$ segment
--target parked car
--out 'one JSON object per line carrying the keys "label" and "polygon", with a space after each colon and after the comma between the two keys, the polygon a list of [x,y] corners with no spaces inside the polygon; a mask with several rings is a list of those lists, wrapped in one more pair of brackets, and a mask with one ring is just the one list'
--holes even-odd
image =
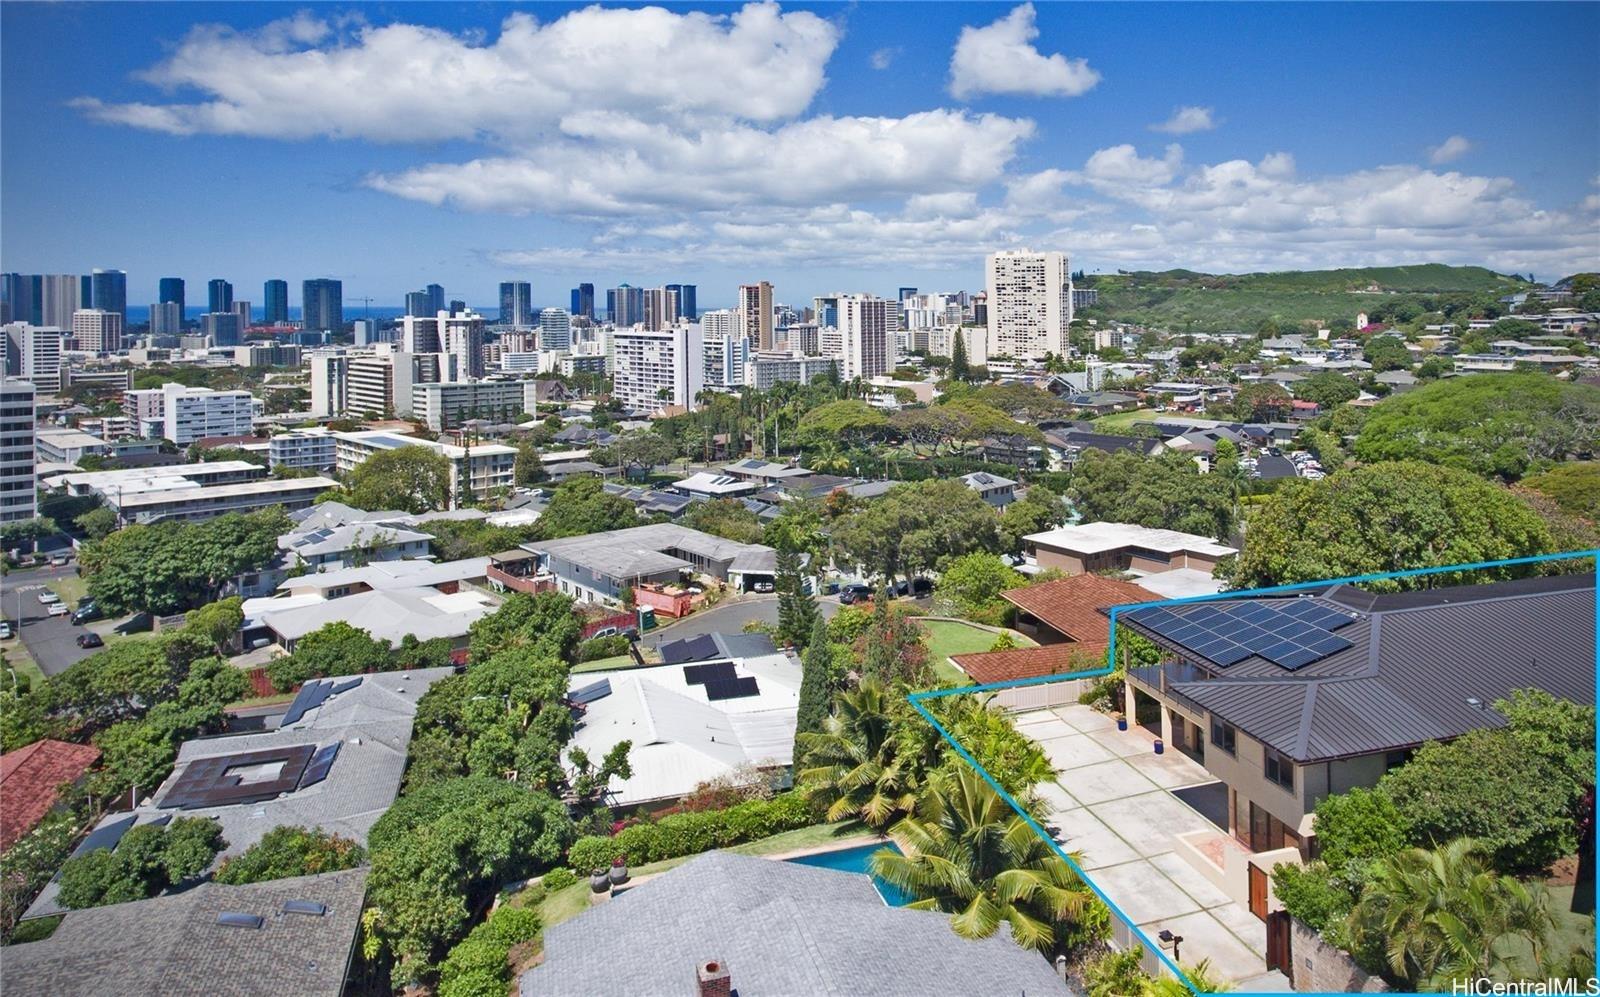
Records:
{"label": "parked car", "polygon": [[858,583],[846,586],[840,591],[839,600],[841,604],[849,605],[870,600],[876,591],[874,587]]}
{"label": "parked car", "polygon": [[50,564],[53,566],[64,566],[69,563],[69,555],[63,553],[50,556]]}
{"label": "parked car", "polygon": [[92,599],[84,599],[79,602],[72,616],[72,623],[79,625],[102,618],[103,614]]}
{"label": "parked car", "polygon": [[67,606],[58,600],[57,600],[46,605],[47,615],[53,617],[69,615],[71,611]]}
{"label": "parked car", "polygon": [[14,636],[12,624],[9,620],[0,620],[0,640],[6,640],[10,639]]}
{"label": "parked car", "polygon": [[757,593],[770,593],[774,591],[775,587],[773,582],[763,581],[759,581],[752,584],[752,590]]}
{"label": "parked car", "polygon": [[40,592],[38,599],[39,603],[48,606],[55,604],[59,604],[61,601],[59,596],[53,591],[47,589]]}
{"label": "parked car", "polygon": [[81,648],[96,648],[104,646],[104,641],[99,634],[91,631],[79,635],[76,639],[77,645]]}

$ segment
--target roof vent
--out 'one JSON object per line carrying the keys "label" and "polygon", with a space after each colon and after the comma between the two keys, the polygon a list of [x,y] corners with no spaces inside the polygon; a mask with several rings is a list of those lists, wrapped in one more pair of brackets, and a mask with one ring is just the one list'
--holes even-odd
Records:
{"label": "roof vent", "polygon": [[1468,697],[1465,701],[1468,706],[1480,710],[1484,708],[1482,701],[1475,697]]}
{"label": "roof vent", "polygon": [[314,916],[318,917],[325,916],[328,910],[326,905],[318,902],[299,899],[292,899],[284,902],[280,913]]}
{"label": "roof vent", "polygon": [[264,918],[257,915],[241,912],[224,911],[218,914],[216,924],[223,926],[259,930],[264,926]]}

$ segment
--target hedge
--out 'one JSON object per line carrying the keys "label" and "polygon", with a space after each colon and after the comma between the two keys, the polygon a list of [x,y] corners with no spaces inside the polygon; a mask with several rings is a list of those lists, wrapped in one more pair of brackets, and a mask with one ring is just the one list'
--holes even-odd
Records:
{"label": "hedge", "polygon": [[729,846],[812,825],[818,819],[808,801],[799,792],[788,792],[767,800],[752,800],[721,810],[672,814],[654,822],[631,825],[612,837],[586,836],[575,842],[568,851],[568,865],[585,874],[594,869],[610,867],[614,859],[621,857],[634,864],[658,861]]}
{"label": "hedge", "polygon": [[440,967],[438,997],[505,997],[510,976],[508,957],[511,947],[537,937],[541,927],[539,914],[532,909],[501,907],[452,949]]}

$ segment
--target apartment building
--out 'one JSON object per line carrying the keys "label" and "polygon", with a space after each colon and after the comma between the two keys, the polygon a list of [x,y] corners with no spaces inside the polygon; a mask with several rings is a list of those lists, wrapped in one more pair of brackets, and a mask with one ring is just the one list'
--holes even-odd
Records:
{"label": "apartment building", "polygon": [[532,381],[472,381],[468,382],[436,382],[413,385],[411,416],[435,432],[458,428],[463,422],[473,419],[486,419],[503,422],[520,421],[526,413],[532,410],[532,399],[527,397],[531,389]]}
{"label": "apartment building", "polygon": [[985,362],[992,356],[1004,356],[1020,361],[1039,361],[1048,353],[1063,357],[1069,348],[1068,329],[1074,311],[1069,259],[1065,253],[1022,250],[993,253],[986,258],[987,296],[987,339],[984,358],[972,358],[974,363]]}
{"label": "apartment building", "polygon": [[678,405],[690,410],[697,406],[697,398],[704,384],[702,327],[695,323],[679,323],[662,330],[630,329],[617,331],[614,336],[614,396],[630,409],[651,411],[667,405]]}
{"label": "apartment building", "polygon": [[54,394],[61,389],[63,331],[60,327],[38,326],[26,323],[16,322],[4,326],[6,358],[5,373],[29,381],[39,394]]}
{"label": "apartment building", "polygon": [[341,475],[348,474],[374,454],[407,446],[423,446],[443,455],[450,461],[452,508],[465,501],[486,498],[502,490],[510,490],[514,480],[515,447],[496,444],[481,444],[466,448],[379,430],[335,433],[335,466]]}
{"label": "apartment building", "polygon": [[708,338],[703,341],[703,381],[706,388],[739,388],[747,384],[747,372],[750,356],[749,341],[742,338]]}
{"label": "apartment building", "polygon": [[762,281],[756,284],[742,285],[738,288],[737,309],[742,335],[756,343],[758,350],[770,350],[774,347],[773,287],[770,282]]}
{"label": "apartment building", "polygon": [[252,433],[255,399],[248,391],[221,391],[167,382],[161,388],[126,391],[124,395],[124,410],[130,419],[135,420],[143,436],[165,438],[183,447],[205,437],[246,436]]}
{"label": "apartment building", "polygon": [[273,435],[268,442],[269,468],[283,467],[327,471],[336,465],[336,442],[330,430],[319,427],[305,427]]}
{"label": "apartment building", "polygon": [[95,354],[105,354],[121,350],[124,330],[122,314],[115,311],[95,309],[79,309],[72,317],[73,337],[79,350]]}
{"label": "apartment building", "polygon": [[837,371],[839,367],[837,360],[830,356],[797,356],[781,354],[764,354],[758,356],[750,365],[753,373],[752,381],[757,390],[766,392],[779,382],[807,384],[815,377]]}
{"label": "apartment building", "polygon": [[0,524],[33,519],[37,513],[35,482],[35,387],[31,382],[16,378],[6,377],[0,380]]}
{"label": "apartment building", "polygon": [[310,379],[310,411],[313,418],[341,417],[350,407],[350,395],[349,358],[341,353],[315,352],[309,357]]}
{"label": "apartment building", "polygon": [[894,353],[891,337],[894,326],[890,317],[890,301],[867,294],[842,294],[836,296],[838,323],[834,331],[823,330],[823,354],[838,359],[841,377],[846,380],[866,379],[886,373],[892,368]]}

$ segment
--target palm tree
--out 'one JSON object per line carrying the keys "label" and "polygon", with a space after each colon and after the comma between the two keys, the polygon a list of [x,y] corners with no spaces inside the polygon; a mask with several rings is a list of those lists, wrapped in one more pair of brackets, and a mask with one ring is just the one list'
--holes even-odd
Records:
{"label": "palm tree", "polygon": [[992,936],[1002,923],[1009,924],[1013,939],[1021,946],[1046,952],[1058,947],[1063,928],[1093,914],[1094,896],[1068,865],[976,771],[963,766],[939,773],[918,798],[915,812],[895,825],[893,835],[909,849],[909,855],[881,850],[870,857],[871,872],[918,898],[909,907],[949,912],[954,932],[967,939]]}
{"label": "palm tree", "polygon": [[[1379,864],[1347,922],[1355,946],[1381,953],[1391,976],[1412,988],[1448,989],[1451,980],[1486,977],[1517,978],[1519,968],[1527,968],[1540,977],[1554,923],[1551,900],[1542,886],[1524,884],[1511,877],[1496,874],[1488,865],[1481,847],[1470,838],[1456,839],[1435,850],[1410,849],[1388,857]],[[1531,966],[1519,967],[1518,949],[1527,952]]]}
{"label": "palm tree", "polygon": [[913,778],[900,757],[894,737],[895,726],[891,713],[892,696],[876,680],[864,679],[856,690],[840,693],[835,699],[835,713],[828,718],[821,733],[802,734],[797,738],[803,754],[798,781],[811,799],[824,803],[829,822],[855,817],[875,828],[884,828],[894,817],[910,811],[916,802]]}
{"label": "palm tree", "polygon": [[1187,983],[1175,977],[1163,975],[1146,983],[1143,989],[1143,997],[1189,997],[1193,993],[1220,993],[1232,990],[1231,984],[1213,975],[1208,958],[1183,968]]}

